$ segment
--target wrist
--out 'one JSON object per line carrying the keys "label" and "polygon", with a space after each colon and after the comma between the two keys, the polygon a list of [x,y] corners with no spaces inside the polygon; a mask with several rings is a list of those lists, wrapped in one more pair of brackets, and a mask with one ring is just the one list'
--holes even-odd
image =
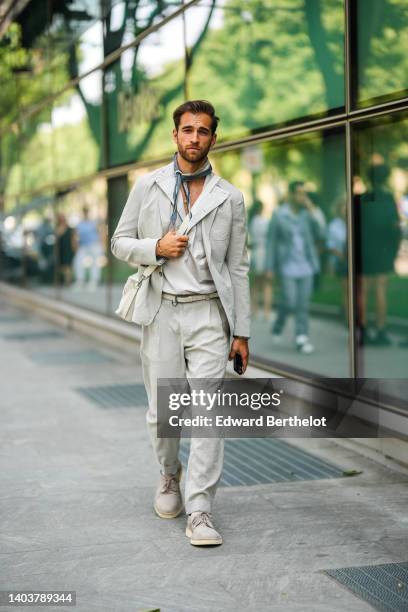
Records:
{"label": "wrist", "polygon": [[156,247],[155,252],[157,257],[161,257],[162,256],[162,252],[160,244],[161,239],[158,239],[156,243]]}

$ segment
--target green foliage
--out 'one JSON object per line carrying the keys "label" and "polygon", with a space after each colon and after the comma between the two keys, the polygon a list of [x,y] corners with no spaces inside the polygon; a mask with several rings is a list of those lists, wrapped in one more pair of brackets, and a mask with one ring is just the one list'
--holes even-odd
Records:
{"label": "green foliage", "polygon": [[[140,47],[136,45],[130,70],[125,74],[121,58],[112,68],[116,78],[114,89],[107,93],[111,163],[158,158],[171,152],[171,112],[186,96],[210,98],[221,117],[219,140],[227,140],[274,125],[325,112],[329,108],[343,105],[344,35],[344,0],[261,0],[228,0],[218,9],[212,1],[186,11],[186,26],[195,32],[195,39],[185,58],[181,30],[175,41],[180,47],[179,59],[165,60],[152,77],[149,72],[149,59],[140,62]],[[14,124],[1,143],[1,188],[9,194],[25,186],[36,187],[47,182],[50,172],[56,181],[77,177],[101,167],[101,107],[85,99],[78,86],[60,97],[54,107],[62,105],[75,94],[81,97],[87,120],[53,128],[55,135],[52,140],[40,126],[49,120],[50,107],[33,116],[23,124]],[[38,36],[32,49],[22,49],[19,25],[12,24],[0,48],[0,129],[12,124],[20,108],[32,107],[51,93],[60,90],[69,78],[76,76],[82,55],[78,45],[62,44],[62,40],[70,34],[70,25],[62,22]],[[370,50],[359,61],[363,95],[370,96],[402,88],[408,72],[407,39],[405,4],[402,0],[374,0],[361,4],[360,52]],[[326,142],[310,142],[308,151],[293,145],[266,148],[265,163],[277,175],[327,181],[326,157],[335,167],[343,168],[342,160],[326,152]],[[106,31],[105,49],[118,48],[124,41],[125,32],[137,34],[166,13],[167,3],[151,3],[140,22],[139,3],[127,0],[122,24],[118,29]],[[153,118],[135,119],[124,129],[118,130],[121,112],[117,95],[127,89],[136,99],[145,84],[157,93],[157,112]],[[217,163],[228,166],[226,174],[233,176],[239,171],[240,154]],[[40,151],[45,162],[35,161]],[[145,40],[155,40],[161,31]],[[321,184],[323,191],[328,192],[329,187]]]}
{"label": "green foliage", "polygon": [[18,23],[12,23],[0,47],[0,80],[1,84],[0,93],[0,130],[4,129],[13,122],[17,120],[22,109],[29,109],[39,104],[54,91],[60,90],[67,81],[67,57],[62,53],[49,56],[49,41],[44,33],[38,40],[34,49],[24,49],[21,44],[21,29]]}
{"label": "green foliage", "polygon": [[[244,134],[250,130],[298,118],[304,115],[325,111],[328,107],[327,94],[319,66],[312,47],[309,33],[306,26],[303,1],[280,2],[279,6],[272,8],[257,0],[244,3],[232,0],[216,15],[218,26],[210,29],[194,60],[188,83],[190,97],[207,97],[211,91],[211,98],[223,119],[222,124],[223,135]],[[323,4],[323,16],[329,16],[325,20],[325,31],[328,43],[334,52],[335,62],[331,69],[335,74],[343,75],[343,34],[340,25],[343,18],[343,2],[339,0],[329,0]],[[343,102],[343,91],[337,91],[337,105],[341,106]],[[190,19],[194,18],[194,7]]]}
{"label": "green foliage", "polygon": [[359,94],[360,99],[365,100],[396,92],[400,92],[408,87],[408,55],[406,51],[408,46],[407,7],[405,0],[372,0],[368,2],[360,2],[358,6],[359,12],[360,34],[358,53],[359,81],[360,85]]}
{"label": "green foliage", "polygon": [[[7,33],[7,41],[2,40],[0,47],[0,81],[2,85],[0,88],[0,129],[7,125],[16,115],[16,101],[19,93],[19,89],[16,75],[21,71],[28,68],[29,54],[26,50],[22,48],[20,43],[21,33],[18,24],[12,23]],[[33,84],[31,84],[30,91],[32,91]]]}

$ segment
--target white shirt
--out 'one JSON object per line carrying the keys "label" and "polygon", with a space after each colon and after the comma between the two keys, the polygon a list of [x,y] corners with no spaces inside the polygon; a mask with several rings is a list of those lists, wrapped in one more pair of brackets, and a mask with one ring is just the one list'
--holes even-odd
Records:
{"label": "white shirt", "polygon": [[[188,233],[189,239],[188,246],[183,255],[177,258],[171,258],[162,266],[163,276],[163,291],[172,294],[185,295],[193,293],[211,293],[217,291],[211,275],[205,253],[202,234],[202,223],[200,220]],[[176,229],[181,223],[185,216],[182,194],[182,189],[181,187],[178,196],[177,208],[179,213],[176,223]],[[196,215],[204,202],[205,196],[201,199],[201,194],[191,209],[192,219]],[[204,182],[203,191],[211,177],[211,175],[207,175]],[[171,213],[171,206],[169,202],[169,220]]]}

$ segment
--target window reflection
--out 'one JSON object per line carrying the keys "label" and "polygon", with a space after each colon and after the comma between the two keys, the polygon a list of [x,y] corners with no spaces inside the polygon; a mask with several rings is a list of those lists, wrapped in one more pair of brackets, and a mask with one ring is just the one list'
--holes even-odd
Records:
{"label": "window reflection", "polygon": [[27,30],[22,22],[13,22],[2,37],[2,43],[0,47],[0,76],[1,90],[0,95],[1,111],[0,125],[3,127],[10,124],[17,119],[22,109],[27,110],[31,107],[42,103],[44,99],[51,92],[49,73],[49,66],[50,56],[49,41],[44,31],[39,27],[38,31]]}
{"label": "window reflection", "polygon": [[[45,108],[36,108],[49,95],[60,91],[69,80],[95,68],[109,53],[135,40],[142,32],[182,6],[184,2],[75,0],[68,3],[39,3],[34,24],[28,5],[8,32],[7,44],[0,49],[0,128],[7,128],[0,137],[0,205],[5,211],[0,226],[1,278],[111,315],[117,304],[130,267],[110,256],[108,228],[115,228],[133,181],[156,165],[111,178],[83,179],[110,165],[161,159],[172,153],[172,110],[186,98],[210,98],[221,118],[219,138],[226,141],[285,123],[326,116],[344,110],[344,0],[249,0],[204,0],[124,52],[103,72],[95,70]],[[350,161],[354,169],[352,202],[355,237],[353,270],[348,270],[348,249],[344,133],[335,129],[212,154],[214,169],[244,192],[248,213],[253,355],[279,369],[339,376],[349,376],[349,324],[348,282],[350,273],[356,274],[357,362],[359,376],[407,376],[408,310],[406,279],[408,275],[408,115],[399,113],[391,117],[354,123],[355,147]],[[408,17],[404,0],[357,0],[351,3],[353,45],[351,63],[353,105],[363,107],[406,96]],[[107,133],[108,159],[104,159],[103,134]],[[106,284],[112,283],[112,300],[107,300]],[[102,91],[106,97],[106,115],[102,111]],[[30,117],[22,110],[35,107]]]}
{"label": "window reflection", "polygon": [[82,34],[77,43],[76,53],[78,66],[77,71],[79,75],[84,74],[96,66],[102,63],[104,58],[103,47],[103,29],[101,21],[97,21]]}
{"label": "window reflection", "polygon": [[106,56],[120,47],[130,43],[145,30],[159,22],[182,6],[184,1],[162,0],[147,0],[131,3],[121,0],[113,2],[110,8],[107,7],[105,23],[105,38],[104,42]]}
{"label": "window reflection", "polygon": [[4,218],[0,226],[0,239],[1,279],[9,282],[21,284],[47,295],[60,298],[100,312],[107,312],[106,285],[108,281],[108,249],[106,183],[105,179],[98,178],[80,187],[73,185],[57,192],[53,191],[44,192],[14,208],[13,212]]}
{"label": "window reflection", "polygon": [[[37,255],[38,274],[36,280],[40,285],[49,286],[53,285],[56,268],[55,263],[55,253],[56,241],[54,211],[50,206],[38,212],[34,211],[26,216],[24,220],[25,230],[25,248],[26,264],[31,264],[31,256],[34,251]],[[27,273],[27,279],[31,278],[30,270],[28,266]]]}
{"label": "window reflection", "polygon": [[405,352],[408,347],[408,305],[407,298],[408,256],[408,222],[407,205],[408,181],[406,141],[408,134],[408,120],[406,115],[373,120],[359,125],[356,131],[356,172],[360,177],[362,192],[354,194],[354,202],[356,221],[356,271],[357,275],[359,361],[360,376],[375,377],[403,377],[407,375],[406,358]]}
{"label": "window reflection", "polygon": [[57,93],[68,81],[76,78],[91,70],[102,63],[104,59],[103,40],[103,26],[101,20],[87,22],[86,27],[84,26],[76,31],[70,31],[68,26],[68,31],[56,29],[50,32],[48,41],[49,49],[48,69],[50,73],[50,78],[52,86],[52,91]]}
{"label": "window reflection", "polygon": [[13,128],[3,134],[0,139],[1,157],[0,173],[1,187],[1,191],[4,195],[4,208],[7,210],[13,208],[13,202],[9,204],[12,194],[18,194],[22,189],[22,172],[20,152],[20,133],[21,129],[19,124],[14,124]]}
{"label": "window reflection", "polygon": [[61,193],[57,194],[55,231],[56,235],[56,261],[57,265],[56,280],[61,296],[66,300],[102,312],[106,312],[106,284],[108,280],[106,180],[104,178],[99,178],[78,188],[74,188]]}
{"label": "window reflection", "polygon": [[48,28],[49,33],[60,47],[68,47],[72,42],[80,37],[100,16],[100,2],[97,0],[75,0],[67,6],[62,3],[51,2],[50,12],[45,11],[45,16],[43,26],[44,31]]}
{"label": "window reflection", "polygon": [[172,110],[183,101],[184,85],[184,53],[182,19],[176,18],[149,36],[134,48],[128,49],[114,65],[108,67],[105,76],[105,92],[108,106],[109,122],[109,147],[110,163],[115,164],[145,158],[159,157],[171,151]]}
{"label": "window reflection", "polygon": [[53,219],[52,198],[49,193],[45,193],[21,206],[15,207],[13,212],[5,217],[1,226],[1,257],[2,261],[1,274],[2,280],[34,288],[42,286],[52,286],[55,271],[53,254],[55,245],[55,238],[53,228]]}
{"label": "window reflection", "polygon": [[[100,11],[99,2],[95,1],[78,1],[72,2],[37,2],[34,9],[32,3],[19,13],[16,26],[20,29],[20,54],[27,54],[27,64],[36,80],[31,83],[31,89],[37,89],[37,101],[41,101],[41,92],[43,92],[43,97],[62,88],[66,81],[79,75],[84,61],[88,67],[92,59],[96,59],[94,51],[98,50],[98,61],[103,57],[102,36],[101,22],[97,21]],[[30,100],[23,100],[22,106],[29,106]],[[84,51],[89,58],[84,60]],[[40,87],[40,82],[44,80],[44,85]],[[92,46],[88,43],[92,39]]]}
{"label": "window reflection", "polygon": [[[13,214],[7,214],[2,221],[0,228],[0,259],[1,263],[0,270],[0,277],[2,281],[18,284],[22,284],[26,275],[25,254],[25,230],[20,216]],[[36,263],[37,255],[34,251],[32,260],[37,272],[37,267]]]}
{"label": "window reflection", "polygon": [[189,64],[187,83],[187,98],[206,98],[210,89],[212,102],[222,117],[222,137],[244,134],[249,131],[302,117],[326,114],[328,110],[341,108],[344,103],[344,59],[343,36],[344,7],[342,0],[328,0],[323,3],[313,0],[272,3],[256,0],[246,3],[229,0],[222,2],[202,2],[186,11],[186,21]]}
{"label": "window reflection", "polygon": [[101,73],[98,71],[81,80],[75,89],[70,90],[57,99],[52,111],[52,123],[54,140],[56,173],[57,181],[66,181],[91,174],[99,169],[102,165],[101,107]]}
{"label": "window reflection", "polygon": [[55,174],[52,127],[51,118],[51,109],[47,107],[39,112],[26,118],[22,123],[21,137],[20,142],[20,161],[22,169],[22,177],[21,188],[23,192],[30,192],[38,189],[53,182]]}
{"label": "window reflection", "polygon": [[408,84],[408,59],[406,51],[408,43],[408,16],[406,0],[358,0],[351,4],[357,24],[356,35],[357,72],[355,85],[357,105],[361,107],[367,106],[376,102],[382,102],[406,96]]}
{"label": "window reflection", "polygon": [[282,141],[253,146],[237,151],[213,155],[215,170],[243,191],[248,209],[248,218],[252,315],[252,354],[282,369],[291,370],[306,370],[330,376],[349,376],[347,294],[347,236],[345,183],[344,138],[342,131],[331,131]]}
{"label": "window reflection", "polygon": [[70,287],[74,281],[74,273],[73,264],[77,248],[77,239],[75,234],[75,230],[64,212],[58,211],[56,215],[55,237],[56,239],[56,261],[58,273],[57,274],[57,283],[64,287]]}

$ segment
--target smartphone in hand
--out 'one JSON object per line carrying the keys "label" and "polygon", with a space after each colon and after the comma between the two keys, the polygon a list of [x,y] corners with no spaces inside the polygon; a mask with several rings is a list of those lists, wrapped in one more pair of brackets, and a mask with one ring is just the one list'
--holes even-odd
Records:
{"label": "smartphone in hand", "polygon": [[236,353],[234,357],[234,370],[240,375],[244,374],[243,373],[243,363],[241,355],[238,353]]}

